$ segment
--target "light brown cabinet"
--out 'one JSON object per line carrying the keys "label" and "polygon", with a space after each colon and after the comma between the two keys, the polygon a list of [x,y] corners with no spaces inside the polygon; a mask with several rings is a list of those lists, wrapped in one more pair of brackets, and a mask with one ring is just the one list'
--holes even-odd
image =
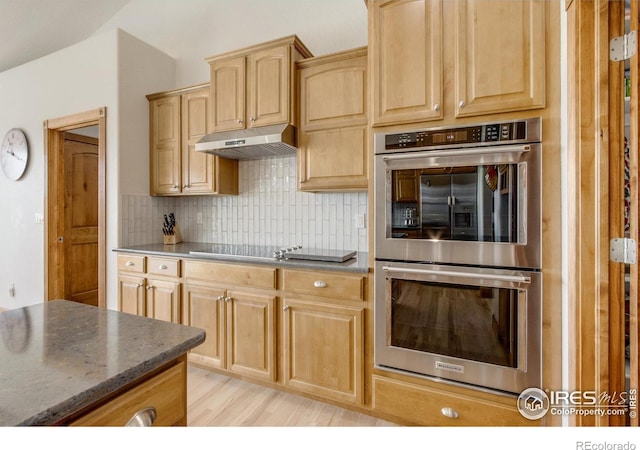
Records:
{"label": "light brown cabinet", "polygon": [[298,151],[298,189],[304,191],[331,191],[365,190],[368,186],[367,115],[367,48],[361,48],[304,60],[297,63],[300,95],[300,110]]}
{"label": "light brown cabinet", "polygon": [[295,123],[297,99],[295,89],[295,61],[313,56],[295,35],[284,38],[221,55],[211,57],[206,60],[210,65],[212,110],[211,114],[213,131],[228,131],[284,123]]}
{"label": "light brown cabinet", "polygon": [[118,259],[118,277],[119,311],[176,323],[181,323],[181,284],[179,279],[180,275],[180,261],[175,259],[150,257],[135,255],[119,254]]}
{"label": "light brown cabinet", "polygon": [[364,392],[364,309],[365,278],[361,276],[296,270],[282,270],[284,292],[282,313],[283,357],[283,381],[285,385],[301,391],[351,404],[362,404]]}
{"label": "light brown cabinet", "polygon": [[195,143],[210,130],[209,84],[162,93],[148,95],[150,115],[150,195],[191,195],[214,194],[238,194],[238,174],[237,161],[222,159],[212,155],[195,151]]}
{"label": "light brown cabinet", "polygon": [[545,107],[545,2],[541,0],[528,0],[517,2],[506,2],[486,0],[457,0],[453,1],[431,0],[408,0],[404,1],[377,1],[370,4],[369,11],[371,35],[370,50],[372,76],[373,124],[378,125],[426,121],[541,108]]}
{"label": "light brown cabinet", "polygon": [[92,408],[87,412],[67,424],[73,426],[124,426],[138,412],[151,407],[155,410],[156,416],[153,426],[187,426],[187,401],[186,394],[187,372],[186,363],[183,356],[169,367],[154,375],[148,379],[137,383],[123,393],[107,401]]}
{"label": "light brown cabinet", "polygon": [[276,382],[276,321],[275,317],[276,297],[276,269],[272,268],[193,261],[185,261],[185,280],[184,324],[204,328],[207,334],[205,342],[191,351],[190,358],[197,362],[243,375],[272,382]]}

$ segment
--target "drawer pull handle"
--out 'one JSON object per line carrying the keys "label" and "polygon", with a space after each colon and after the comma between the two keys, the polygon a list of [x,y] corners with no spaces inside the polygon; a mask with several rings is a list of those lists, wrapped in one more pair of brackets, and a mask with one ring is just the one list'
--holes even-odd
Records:
{"label": "drawer pull handle", "polygon": [[441,413],[448,418],[457,419],[459,416],[458,412],[452,408],[448,407],[445,407],[441,409]]}
{"label": "drawer pull handle", "polygon": [[153,425],[155,421],[157,416],[156,409],[153,407],[147,407],[135,413],[124,426],[129,427],[145,427]]}
{"label": "drawer pull handle", "polygon": [[314,282],[314,287],[319,288],[323,288],[327,287],[327,283],[321,280],[318,280]]}
{"label": "drawer pull handle", "polygon": [[126,262],[126,266],[130,266],[129,267],[136,265],[135,264],[134,262],[129,260],[129,261]]}
{"label": "drawer pull handle", "polygon": [[166,270],[168,267],[166,265],[162,264],[159,266],[159,270]]}

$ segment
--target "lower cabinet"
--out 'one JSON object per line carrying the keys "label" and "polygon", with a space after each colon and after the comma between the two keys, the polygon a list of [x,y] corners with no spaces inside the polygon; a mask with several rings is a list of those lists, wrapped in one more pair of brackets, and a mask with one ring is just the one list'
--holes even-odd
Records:
{"label": "lower cabinet", "polygon": [[[194,261],[187,261],[185,265],[184,304],[183,310],[184,324],[201,328],[207,332],[205,342],[191,351],[188,357],[193,361],[215,368],[224,369],[237,374],[275,383],[277,377],[276,364],[276,268],[268,268]],[[228,285],[230,280],[234,281],[234,285]]]}
{"label": "lower cabinet", "polygon": [[75,426],[124,426],[133,416],[147,408],[153,408],[156,416],[153,426],[187,426],[187,402],[186,393],[187,371],[185,359],[181,357],[176,364],[156,375],[134,386],[113,398],[92,408],[79,417],[72,420],[68,425]]}
{"label": "lower cabinet", "polygon": [[325,304],[321,302],[307,301],[286,297],[283,302],[283,381],[286,386],[323,397],[354,404],[361,404],[363,397],[363,308],[346,306]]}

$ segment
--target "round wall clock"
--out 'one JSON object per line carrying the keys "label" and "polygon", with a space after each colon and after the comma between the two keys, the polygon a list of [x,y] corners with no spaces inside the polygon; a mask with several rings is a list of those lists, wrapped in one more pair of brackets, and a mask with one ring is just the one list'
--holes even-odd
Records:
{"label": "round wall clock", "polygon": [[12,128],[5,134],[0,151],[0,161],[4,174],[11,180],[17,180],[23,175],[27,165],[29,153],[28,143],[25,135],[23,131],[16,128]]}

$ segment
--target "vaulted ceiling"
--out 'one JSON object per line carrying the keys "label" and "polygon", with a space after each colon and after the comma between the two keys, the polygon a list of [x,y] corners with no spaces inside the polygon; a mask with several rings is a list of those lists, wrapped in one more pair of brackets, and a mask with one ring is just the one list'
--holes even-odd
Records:
{"label": "vaulted ceiling", "polygon": [[84,40],[90,36],[131,0],[0,0],[0,72],[41,57]]}

